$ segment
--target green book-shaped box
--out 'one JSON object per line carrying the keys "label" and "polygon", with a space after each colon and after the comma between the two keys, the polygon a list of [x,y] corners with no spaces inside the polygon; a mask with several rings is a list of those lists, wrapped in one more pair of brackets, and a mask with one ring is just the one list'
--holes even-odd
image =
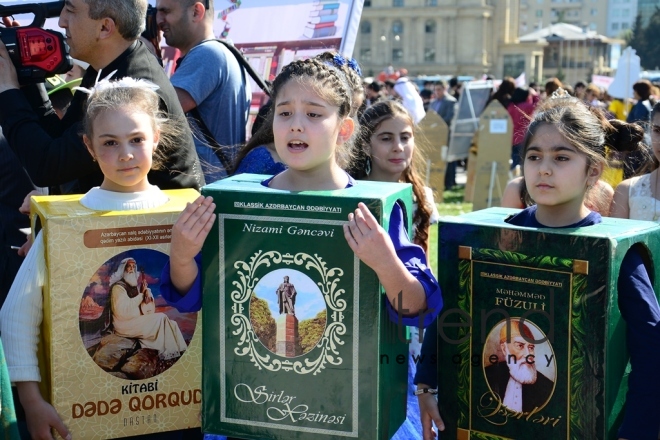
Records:
{"label": "green book-shaped box", "polygon": [[203,364],[203,431],[252,439],[380,439],[391,436],[405,419],[407,362],[407,346],[385,310],[385,297],[375,273],[355,256],[344,237],[343,226],[360,201],[364,202],[387,231],[391,211],[397,201],[403,204],[408,226],[411,222],[411,186],[404,184],[360,182],[344,190],[291,192],[267,188],[260,183],[269,176],[243,174],[206,186],[202,194],[214,197],[218,218],[203,248],[203,303],[204,311]]}
{"label": "green book-shaped box", "polygon": [[[660,256],[660,224],[603,217],[601,224],[575,229],[526,228],[509,225],[503,221],[517,210],[493,208],[441,221],[439,228],[439,280],[445,296],[445,308],[438,321],[438,370],[440,411],[448,427],[447,438],[465,439],[615,439],[621,421],[627,388],[628,356],[625,337],[626,327],[617,305],[617,282],[623,257],[634,246],[642,256],[653,280],[653,256]],[[653,285],[656,292],[660,286],[656,278]]]}

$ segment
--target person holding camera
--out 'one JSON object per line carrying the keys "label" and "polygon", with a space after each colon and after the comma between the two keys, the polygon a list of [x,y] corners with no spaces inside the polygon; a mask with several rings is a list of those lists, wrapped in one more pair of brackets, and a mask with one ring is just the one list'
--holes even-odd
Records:
{"label": "person holding camera", "polygon": [[[102,182],[103,176],[99,167],[86,152],[80,133],[86,94],[81,91],[76,92],[66,113],[61,121],[54,112],[43,87],[28,86],[20,89],[16,70],[4,44],[0,41],[0,125],[12,149],[36,185],[53,187],[75,181],[75,185],[60,190],[66,193],[83,193]],[[65,29],[71,57],[90,64],[83,78],[81,87],[92,88],[98,80],[111,76],[115,79],[126,77],[149,80],[157,85],[161,109],[172,118],[185,118],[172,85],[155,58],[138,39],[145,26],[147,6],[147,0],[67,0],[59,18],[59,26]],[[186,124],[178,137],[177,148],[169,152],[162,170],[149,172],[150,181],[162,189],[199,188],[205,184],[190,131]]]}
{"label": "person holding camera", "polygon": [[157,21],[168,46],[180,49],[182,57],[177,61],[177,69],[170,79],[184,111],[189,114],[195,137],[195,143],[207,183],[213,182],[228,175],[236,158],[239,146],[245,143],[247,118],[249,114],[251,95],[245,72],[234,55],[222,44],[215,40],[213,29],[214,10],[212,0],[157,0]]}

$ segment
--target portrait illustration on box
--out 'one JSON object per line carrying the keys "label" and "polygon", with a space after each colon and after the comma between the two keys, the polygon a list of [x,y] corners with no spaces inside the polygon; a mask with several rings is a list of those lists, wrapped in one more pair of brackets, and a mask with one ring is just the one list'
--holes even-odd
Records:
{"label": "portrait illustration on box", "polygon": [[160,270],[167,260],[167,254],[149,249],[134,249],[117,254],[102,264],[92,276],[82,296],[79,312],[79,318],[81,338],[86,350],[98,366],[111,375],[130,380],[145,379],[158,375],[176,363],[185,352],[193,336],[198,313],[180,313],[172,307],[160,296],[158,278]]}
{"label": "portrait illustration on box", "polygon": [[294,357],[306,354],[316,346],[326,330],[326,304],[323,296],[318,286],[307,274],[295,269],[276,269],[261,277],[255,287],[250,300],[250,321],[253,330],[263,346],[273,353],[285,357]]}
{"label": "portrait illustration on box", "polygon": [[503,406],[512,411],[523,413],[542,409],[550,400],[554,391],[556,379],[556,361],[552,347],[545,334],[530,320],[523,320],[519,317],[512,317],[496,324],[490,331],[484,345],[483,356],[484,373],[492,398]]}

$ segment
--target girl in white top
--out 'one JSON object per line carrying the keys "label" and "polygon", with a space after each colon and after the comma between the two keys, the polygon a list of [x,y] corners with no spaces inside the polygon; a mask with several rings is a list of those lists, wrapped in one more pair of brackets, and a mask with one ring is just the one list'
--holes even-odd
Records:
{"label": "girl in white top", "polygon": [[649,160],[649,168],[653,170],[649,173],[627,179],[620,183],[616,189],[610,214],[613,217],[660,222],[660,178],[658,166],[660,159],[660,102],[653,107],[651,115],[651,139],[653,158]]}
{"label": "girl in white top", "polygon": [[[115,82],[101,81],[91,90],[82,89],[90,94],[85,117],[83,138],[88,150],[103,172],[104,179],[100,187],[93,188],[79,201],[85,207],[96,210],[131,210],[157,207],[168,201],[167,196],[158,188],[149,184],[146,174],[157,164],[162,153],[162,148],[157,150],[158,143],[163,141],[167,144],[183,122],[168,120],[159,113],[159,97],[154,91],[158,87],[146,81],[126,78]],[[52,406],[44,400],[39,391],[38,384],[40,378],[37,349],[43,310],[42,291],[46,269],[44,255],[43,235],[39,233],[16,277],[0,313],[0,327],[11,381],[16,384],[20,400],[25,410],[28,429],[33,439],[52,439],[51,428],[55,429],[63,438],[71,438],[69,432]]]}

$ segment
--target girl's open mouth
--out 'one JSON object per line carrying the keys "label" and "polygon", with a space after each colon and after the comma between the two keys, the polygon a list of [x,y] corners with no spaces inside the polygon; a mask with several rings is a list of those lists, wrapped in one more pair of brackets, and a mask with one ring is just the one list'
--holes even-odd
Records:
{"label": "girl's open mouth", "polygon": [[304,151],[308,146],[308,144],[301,142],[291,142],[287,144],[289,150],[296,152],[299,151]]}

